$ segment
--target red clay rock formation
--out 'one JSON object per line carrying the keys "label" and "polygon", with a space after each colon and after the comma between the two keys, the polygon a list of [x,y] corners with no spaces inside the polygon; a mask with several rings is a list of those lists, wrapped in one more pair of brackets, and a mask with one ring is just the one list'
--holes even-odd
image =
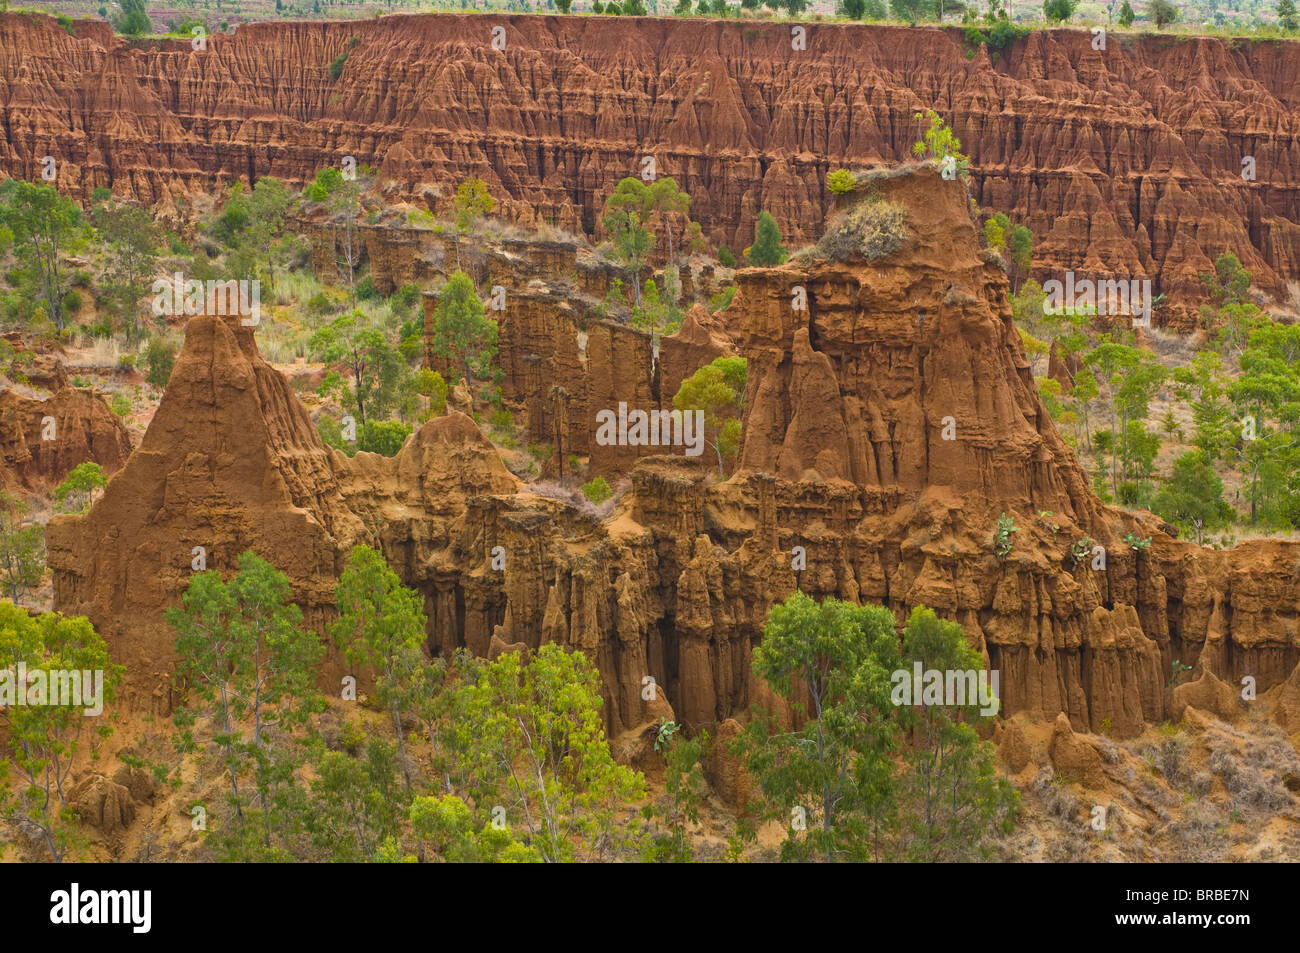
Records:
{"label": "red clay rock formation", "polygon": [[74,467],[83,462],[97,462],[111,475],[120,470],[132,451],[126,426],[109,408],[101,396],[87,389],[65,385],[45,401],[22,396],[12,387],[0,394],[0,488],[11,483],[31,489],[52,487],[61,482]]}
{"label": "red clay rock formation", "polygon": [[[739,249],[750,242],[758,210],[771,210],[795,244],[815,238],[829,208],[826,172],[905,160],[919,135],[913,113],[933,107],[942,112],[970,155],[975,197],[981,206],[1007,212],[1035,232],[1039,279],[1069,268],[1088,276],[1151,277],[1172,302],[1157,320],[1195,321],[1189,301],[1204,294],[1198,275],[1225,249],[1236,252],[1260,288],[1285,303],[1287,281],[1300,276],[1300,141],[1297,130],[1300,43],[1273,40],[1226,43],[1218,37],[1109,36],[1105,51],[1083,30],[1038,31],[1002,50],[995,64],[982,45],[970,60],[962,30],[810,23],[807,51],[792,51],[788,25],[755,22],[488,15],[392,16],[370,21],[258,23],[210,38],[205,53],[180,40],[131,45],[100,24],[82,23],[71,37],[52,19],[0,14],[0,172],[33,180],[44,155],[57,157],[60,187],[86,196],[99,185],[171,210],[179,197],[237,179],[273,175],[299,184],[348,154],[377,167],[397,192],[445,211],[457,183],[470,174],[485,178],[504,215],[529,225],[550,222],[576,233],[596,230],[605,196],[649,154],[693,196],[692,213],[712,240]],[[356,38],[338,81],[327,67]],[[495,24],[507,30],[504,54],[488,43]],[[1255,159],[1255,180],[1242,179],[1245,157]],[[380,260],[381,276],[405,266]]]}
{"label": "red clay rock formation", "polygon": [[[672,410],[672,399],[685,378],[716,357],[736,353],[723,322],[698,305],[687,314],[679,331],[660,340],[657,361],[651,334],[611,320],[597,320],[583,310],[590,302],[568,286],[550,286],[535,278],[522,287],[512,283],[502,312],[488,312],[498,323],[499,364],[504,375],[501,385],[503,400],[520,411],[530,441],[550,444],[561,466],[568,454],[589,455],[591,472],[608,476],[627,472],[639,457],[671,452],[660,446],[600,445],[595,439],[597,413],[606,410],[616,414],[621,403],[631,410]],[[456,372],[432,351],[438,295],[424,294],[426,365],[443,373]]]}
{"label": "red clay rock formation", "polygon": [[736,350],[725,325],[725,315],[710,315],[702,305],[696,305],[687,312],[677,333],[661,338],[659,352],[660,392],[664,409],[671,409],[672,401],[683,381],[697,370],[719,357],[735,355]]}
{"label": "red clay rock formation", "polygon": [[[1054,760],[1079,761],[1068,732],[1100,729],[1127,736],[1171,714],[1163,677],[1176,657],[1237,685],[1245,674],[1290,703],[1300,651],[1294,639],[1300,608],[1296,543],[1265,539],[1219,553],[1168,537],[1149,518],[1100,507],[1036,395],[996,266],[982,256],[963,188],[928,171],[879,179],[878,191],[908,211],[907,238],[894,254],[868,263],[799,262],[747,274],[727,316],[751,369],[740,472],[720,484],[709,471],[666,456],[638,460],[631,490],[611,517],[600,523],[564,503],[524,492],[470,419],[455,414],[427,423],[393,459],[359,453],[353,460],[324,447],[283,378],[258,358],[251,331],[203,317],[191,321],[183,354],[143,444],[86,517],[55,517],[46,533],[57,609],[87,614],[107,636],[137,704],[168,705],[171,636],[160,614],[180,596],[190,572],[191,546],[208,546],[209,564],[226,570],[251,545],[289,574],[313,624],[329,613],[335,575],[354,541],[378,543],[401,578],[424,594],[432,652],[554,641],[589,653],[602,674],[610,736],[634,732],[654,715],[638,690],[652,676],[675,716],[691,727],[719,724],[753,703],[773,704],[772,692],[752,676],[751,655],[771,605],[795,591],[887,605],[901,617],[919,603],[959,622],[999,675],[1003,712],[1058,719]],[[995,556],[992,533],[1002,512],[1017,520],[1011,554]],[[1107,549],[1104,568],[1071,556],[1070,545],[1085,534]],[[628,353],[627,377],[652,380],[648,354]],[[792,284],[807,289],[808,311],[790,309]],[[1134,550],[1120,540],[1127,531],[1152,539],[1149,549]],[[504,571],[491,567],[497,545],[506,553]],[[807,565],[791,560],[794,546],[803,547]]]}

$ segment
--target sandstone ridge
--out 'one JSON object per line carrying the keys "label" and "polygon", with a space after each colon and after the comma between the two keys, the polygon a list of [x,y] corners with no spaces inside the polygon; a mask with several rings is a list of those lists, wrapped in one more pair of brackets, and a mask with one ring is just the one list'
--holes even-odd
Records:
{"label": "sandstone ridge", "polygon": [[[1158,521],[1098,506],[1075,459],[1038,401],[1005,298],[1005,277],[980,246],[963,188],[926,170],[880,179],[878,194],[908,210],[908,235],[897,252],[872,262],[795,261],[780,268],[745,271],[725,330],[751,368],[739,471],[723,482],[678,457],[641,458],[631,472],[631,489],[603,522],[518,483],[471,419],[456,413],[428,422],[391,459],[361,452],[351,459],[324,446],[283,377],[260,358],[252,331],[207,316],[192,319],[174,375],[145,439],[86,517],[55,517],[46,532],[58,610],[88,614],[127,668],[132,704],[164,711],[173,703],[171,633],[160,615],[184,590],[197,546],[210,566],[229,571],[242,550],[252,546],[287,573],[313,625],[329,617],[334,579],[353,543],[371,542],[425,599],[431,652],[446,654],[463,645],[483,656],[507,646],[556,642],[588,652],[603,674],[610,732],[634,730],[663,711],[640,700],[642,678],[653,675],[676,717],[693,727],[716,724],[771,696],[749,664],[769,607],[793,592],[885,603],[901,616],[920,603],[960,622],[1000,676],[1004,712],[1065,717],[1074,729],[1133,735],[1201,696],[1174,696],[1164,685],[1175,657],[1231,686],[1252,675],[1260,692],[1294,693],[1300,545],[1256,540],[1227,553],[1207,550],[1162,534]],[[1002,512],[1018,521],[1012,552],[1002,560],[993,551],[993,531]],[[1085,535],[1108,549],[1104,570],[1073,558],[1069,546]],[[807,290],[807,311],[790,307],[795,284]],[[1120,540],[1128,531],[1153,540],[1137,551]],[[489,554],[499,545],[507,555],[504,571],[493,570]]]}
{"label": "sandstone ridge", "polygon": [[[98,185],[135,197],[169,216],[182,198],[231,181],[273,175],[298,184],[347,155],[374,166],[401,192],[442,213],[464,176],[483,176],[506,215],[525,224],[550,222],[574,232],[596,230],[604,197],[649,154],[694,197],[692,213],[712,240],[739,249],[750,242],[758,210],[771,210],[795,243],[815,239],[831,200],[823,181],[829,170],[898,163],[920,136],[914,112],[936,107],[958,134],[971,161],[974,196],[983,208],[1006,211],[1034,232],[1039,279],[1070,269],[1091,277],[1151,278],[1172,303],[1157,319],[1192,327],[1202,274],[1222,251],[1234,251],[1278,308],[1292,307],[1287,282],[1300,277],[1300,44],[1290,41],[1226,42],[1219,38],[1110,34],[1102,51],[1087,30],[1039,30],[999,51],[969,47],[961,30],[810,23],[807,50],[793,51],[787,23],[482,14],[393,16],[368,21],[257,23],[211,37],[204,53],[179,40],[130,44],[99,23],[79,23],[71,37],[52,18],[0,13],[0,173],[35,180],[45,155],[57,157],[60,188],[86,196]],[[491,48],[490,30],[505,27],[506,51]],[[350,48],[342,73],[332,80],[328,64]],[[1256,178],[1242,177],[1249,156]]]}

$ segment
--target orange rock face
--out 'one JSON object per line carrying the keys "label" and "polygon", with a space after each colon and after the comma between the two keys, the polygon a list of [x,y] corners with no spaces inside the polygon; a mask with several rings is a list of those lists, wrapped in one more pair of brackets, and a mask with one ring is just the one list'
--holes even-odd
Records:
{"label": "orange rock face", "polygon": [[42,400],[22,396],[12,388],[0,393],[0,488],[13,484],[32,489],[51,488],[64,480],[69,472],[80,463],[97,462],[110,476],[120,470],[132,450],[126,427],[98,394],[65,384],[49,398]]}
{"label": "orange rock face", "polygon": [[[284,379],[259,358],[252,331],[206,317],[192,319],[172,380],[142,445],[85,517],[56,516],[46,532],[58,610],[88,614],[126,668],[133,703],[164,709],[171,704],[172,634],[161,618],[189,581],[195,547],[204,547],[207,566],[230,570],[241,550],[252,546],[289,575],[313,625],[332,612],[333,582],[351,544],[379,545],[399,575],[425,597],[430,652],[446,654],[463,645],[480,654],[553,641],[588,653],[602,672],[611,735],[635,732],[668,707],[689,727],[715,725],[773,694],[752,675],[751,658],[770,606],[795,591],[887,605],[901,617],[921,603],[958,622],[999,675],[1003,710],[1060,719],[1052,758],[1079,761],[1070,730],[1131,735],[1201,697],[1163,689],[1174,658],[1231,687],[1248,675],[1284,700],[1279,719],[1293,718],[1300,590],[1295,574],[1300,545],[1269,539],[1218,553],[1170,538],[1148,519],[1101,507],[1037,399],[1005,298],[1002,272],[982,255],[962,186],[921,171],[879,180],[879,193],[907,210],[907,235],[898,251],[872,262],[800,263],[746,273],[727,324],[750,369],[739,472],[725,482],[669,456],[635,461],[631,491],[602,523],[563,502],[526,493],[470,419],[456,413],[427,423],[392,460],[363,452],[350,459],[324,446]],[[1002,513],[1017,521],[1010,554],[995,555],[992,536]],[[1076,560],[1070,546],[1086,534],[1103,550]],[[1127,531],[1153,540],[1138,551],[1121,541]],[[806,290],[806,310],[792,307],[796,285]],[[637,382],[650,368],[631,367],[625,376]],[[648,677],[662,697],[644,700]]]}
{"label": "orange rock face", "polygon": [[[50,19],[0,14],[0,173],[33,179],[45,155],[56,157],[60,188],[87,196],[96,185],[133,195],[170,215],[178,198],[231,180],[274,175],[298,184],[348,155],[376,167],[397,191],[444,212],[458,182],[471,175],[485,178],[503,214],[529,225],[548,221],[574,232],[596,230],[604,200],[623,176],[639,174],[647,154],[693,196],[691,212],[711,239],[737,249],[750,243],[758,210],[771,210],[795,245],[815,238],[829,208],[826,172],[906,159],[920,135],[914,112],[935,107],[962,139],[979,205],[1009,213],[1036,234],[1036,274],[1041,280],[1068,270],[1091,277],[1151,278],[1172,303],[1156,319],[1189,325],[1213,257],[1233,250],[1263,290],[1285,305],[1300,266],[1300,139],[1297,135],[1300,45],[1289,41],[1225,42],[1214,37],[1109,36],[1104,51],[1082,30],[1037,31],[996,55],[967,47],[961,30],[809,23],[806,50],[793,50],[787,23],[492,15],[390,17],[346,23],[257,23],[211,38],[202,53],[180,40],[131,46],[99,24],[80,24],[74,39]],[[356,39],[336,81],[327,67]],[[496,25],[505,28],[505,52],[489,43]],[[380,262],[381,275],[403,263]]]}

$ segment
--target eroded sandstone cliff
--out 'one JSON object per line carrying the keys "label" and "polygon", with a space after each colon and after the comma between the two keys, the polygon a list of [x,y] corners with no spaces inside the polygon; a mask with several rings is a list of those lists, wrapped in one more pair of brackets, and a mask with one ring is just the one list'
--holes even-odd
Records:
{"label": "eroded sandstone cliff", "polygon": [[[693,196],[692,213],[713,240],[737,249],[749,243],[758,210],[770,209],[796,243],[816,237],[827,210],[826,172],[904,159],[920,135],[914,112],[934,107],[952,124],[971,158],[975,197],[983,207],[1010,212],[1036,234],[1039,278],[1068,268],[1089,276],[1150,277],[1171,302],[1156,320],[1190,324],[1213,257],[1232,250],[1276,302],[1288,302],[1287,282],[1300,276],[1300,43],[1111,34],[1100,51],[1087,30],[1038,31],[999,52],[967,47],[961,30],[809,23],[806,50],[793,50],[789,24],[727,21],[490,15],[393,17],[361,22],[248,24],[195,52],[183,40],[129,44],[98,24],[80,23],[73,38],[50,18],[0,13],[0,173],[34,179],[46,154],[57,158],[59,187],[85,195],[104,185],[173,213],[186,196],[222,183],[272,174],[298,184],[347,155],[374,166],[403,193],[445,211],[457,181],[483,176],[504,213],[527,224],[549,222],[574,231],[597,229],[604,197],[649,154]],[[351,49],[338,80],[329,76],[330,61]],[[505,29],[505,52],[489,45],[496,24]],[[1253,159],[1254,180],[1242,177],[1246,157]]]}
{"label": "eroded sandstone cliff", "polygon": [[[896,253],[869,263],[802,262],[744,273],[727,331],[751,367],[740,470],[724,483],[671,455],[639,460],[619,508],[603,522],[519,485],[470,418],[456,413],[427,423],[392,460],[363,452],[351,459],[324,446],[283,377],[259,358],[253,331],[207,316],[190,321],[184,350],[144,442],[85,517],[55,517],[46,532],[58,610],[89,614],[127,668],[132,704],[163,711],[173,703],[171,632],[160,616],[188,583],[197,546],[210,566],[228,571],[244,548],[253,547],[289,574],[310,621],[319,625],[330,612],[334,578],[354,542],[378,544],[404,580],[424,595],[431,652],[448,653],[463,645],[480,654],[550,641],[585,650],[601,668],[611,731],[634,729],[653,718],[640,689],[652,675],[677,718],[696,728],[771,699],[749,664],[769,607],[795,590],[887,604],[901,615],[922,602],[960,623],[1000,675],[1004,711],[1066,716],[1073,727],[1128,735],[1247,676],[1290,699],[1296,683],[1300,545],[1264,540],[1217,553],[1166,536],[1155,521],[1098,506],[1074,457],[1039,403],[1005,299],[1005,276],[980,246],[963,188],[926,170],[879,178],[875,192],[908,210],[908,235]],[[1165,677],[1174,658],[1197,665],[1198,689],[1169,694]],[[1014,515],[1018,528],[1009,557],[994,555],[993,531],[1001,513]],[[1070,555],[1071,544],[1085,536],[1106,549],[1105,565]],[[1123,543],[1126,531],[1153,540],[1146,551]],[[807,310],[793,309],[795,287],[806,290]],[[493,569],[491,554],[500,546],[505,569]]]}
{"label": "eroded sandstone cliff", "polygon": [[45,399],[25,396],[7,384],[0,394],[0,490],[12,484],[24,488],[49,490],[61,482],[76,465],[87,462],[99,463],[109,475],[121,469],[131,452],[130,439],[125,425],[110,409],[101,396],[86,388],[73,387],[65,382],[53,395]]}

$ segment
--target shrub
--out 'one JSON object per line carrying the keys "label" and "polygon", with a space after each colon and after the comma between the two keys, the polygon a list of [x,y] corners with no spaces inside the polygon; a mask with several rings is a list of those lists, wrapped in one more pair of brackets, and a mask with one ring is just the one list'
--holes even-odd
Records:
{"label": "shrub", "polygon": [[708,312],[712,314],[725,309],[729,307],[733,300],[738,286],[732,285],[710,298],[707,307]]}
{"label": "shrub", "polygon": [[65,294],[62,302],[65,311],[70,315],[76,315],[81,309],[83,302],[81,294],[74,290],[70,290]]}
{"label": "shrub", "polygon": [[355,452],[355,448],[347,443],[343,438],[341,425],[339,421],[324,413],[316,422],[316,429],[323,443],[341,451],[351,457]]}
{"label": "shrub", "polygon": [[601,476],[597,476],[581,487],[582,494],[592,504],[598,506],[610,498],[613,493],[606,480]]}
{"label": "shrub", "polygon": [[906,212],[899,206],[889,201],[879,200],[860,203],[833,219],[831,226],[816,245],[816,255],[839,262],[861,257],[870,260],[886,256],[899,248],[906,234]]}
{"label": "shrub", "polygon": [[499,441],[507,445],[513,445],[515,430],[515,421],[512,413],[508,409],[502,408],[492,412],[489,421],[490,428],[498,436]]}
{"label": "shrub", "polygon": [[994,552],[1001,561],[1011,554],[1013,544],[1010,535],[1018,531],[1014,524],[1014,518],[1002,513],[998,519],[994,540]]}
{"label": "shrub", "polygon": [[117,416],[121,418],[127,417],[132,411],[132,403],[124,394],[118,393],[113,395],[109,402],[110,410]]}
{"label": "shrub", "polygon": [[726,267],[735,267],[736,261],[734,254],[724,245],[720,245],[718,251],[718,259],[721,264]]}
{"label": "shrub", "polygon": [[164,389],[169,381],[175,362],[175,349],[161,337],[155,337],[150,340],[145,352],[146,382],[159,389]]}
{"label": "shrub", "polygon": [[1050,22],[1059,23],[1067,21],[1075,14],[1077,6],[1077,0],[1045,0],[1043,7],[1044,16]]}
{"label": "shrub", "polygon": [[769,211],[761,210],[756,221],[754,243],[744,251],[747,262],[751,265],[763,267],[775,266],[785,263],[789,256],[788,250],[781,242],[782,234],[776,221]]}
{"label": "shrub", "polygon": [[857,186],[857,181],[853,173],[846,169],[837,169],[827,175],[826,184],[829,190],[835,194],[844,194],[852,191]]}
{"label": "shrub", "polygon": [[447,403],[448,385],[440,373],[427,369],[423,369],[416,373],[415,390],[430,399],[430,416],[439,416],[445,412]]}
{"label": "shrub", "polygon": [[322,316],[332,311],[333,306],[329,298],[323,290],[309,299],[307,303],[307,310],[312,314],[316,316]]}
{"label": "shrub", "polygon": [[399,421],[381,421],[367,420],[358,433],[357,449],[381,454],[387,457],[395,456],[400,450],[406,439],[412,432],[412,427]]}
{"label": "shrub", "polygon": [[1027,37],[1032,30],[1027,26],[1022,26],[1005,19],[999,19],[991,28],[989,36],[989,46],[996,50],[1001,50],[1019,38]]}

